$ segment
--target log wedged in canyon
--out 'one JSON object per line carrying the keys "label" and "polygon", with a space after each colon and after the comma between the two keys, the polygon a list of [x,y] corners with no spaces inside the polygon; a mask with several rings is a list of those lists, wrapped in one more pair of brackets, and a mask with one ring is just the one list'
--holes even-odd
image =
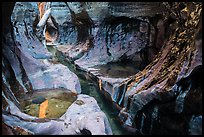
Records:
{"label": "log wedged in canyon", "polygon": [[[109,122],[104,112],[102,112],[94,98],[87,95],[80,94],[81,92],[81,86],[78,77],[65,66],[61,64],[56,64],[50,61],[52,59],[52,55],[43,44],[36,31],[36,21],[39,13],[37,3],[29,2],[16,2],[14,8],[10,8],[11,11],[6,19],[11,18],[11,25],[3,34],[3,39],[2,43],[3,47],[3,57],[2,64],[3,68],[2,73],[2,101],[3,99],[2,108],[3,127],[7,130],[7,134],[51,134],[55,135],[60,134],[68,134],[73,135],[80,134],[84,135],[89,134],[112,134],[112,131],[110,127]],[[72,103],[62,117],[58,118],[40,118],[26,114],[22,107],[21,101],[28,100],[30,95],[44,91],[52,92],[53,89],[61,90],[72,94],[72,95],[77,97],[76,101]],[[40,102],[40,97],[36,99]],[[12,131],[8,131],[11,127]],[[3,26],[6,26],[5,21]]]}
{"label": "log wedged in canyon", "polygon": [[[2,75],[3,79],[3,94],[5,105],[19,106],[18,99],[19,95],[34,89],[64,88],[79,94],[81,92],[79,80],[75,74],[66,67],[60,64],[55,64],[52,57],[47,48],[43,46],[42,41],[47,40],[47,45],[57,49],[57,53],[58,58],[63,58],[74,65],[86,79],[94,81],[98,84],[99,89],[120,111],[118,117],[121,121],[122,125],[130,132],[142,134],[202,134],[202,90],[201,86],[202,60],[202,4],[195,2],[186,3],[182,2],[158,2],[154,3],[144,2],[138,2],[134,3],[130,2],[98,2],[94,3],[90,2],[53,2],[49,5],[51,9],[50,17],[45,19],[47,20],[45,30],[37,27],[39,13],[42,18],[45,11],[37,8],[46,6],[46,2],[41,5],[37,5],[37,3],[28,2],[23,4],[19,2],[15,6],[11,20],[12,22],[14,35],[7,35],[3,44],[3,71]],[[84,126],[93,134],[112,134],[106,117],[100,112],[103,123],[97,116],[93,115],[94,120],[90,118],[90,122],[96,120],[104,131],[99,131],[96,127],[92,127],[95,123]],[[57,129],[52,131],[45,129],[45,131],[40,130],[39,134],[43,133],[58,134],[65,134],[65,131],[59,133],[57,125],[51,125]],[[13,116],[9,116],[5,114],[3,118],[7,119],[8,124],[15,119],[19,122],[20,118]],[[16,92],[12,84],[15,84],[21,92]],[[79,134],[82,129],[80,124],[80,130],[74,131]],[[52,121],[55,123],[62,124],[58,121]],[[74,134],[70,129],[69,134]],[[85,119],[83,116],[78,119]],[[13,76],[14,80],[10,80]]]}
{"label": "log wedged in canyon", "polygon": [[[13,49],[16,54],[13,56],[17,56],[16,58],[20,59],[19,63],[24,70],[26,75],[30,81],[32,85],[33,90],[45,89],[54,88],[63,88],[73,91],[71,92],[79,93],[81,92],[80,85],[77,76],[73,73],[65,66],[58,64],[49,63],[49,61],[48,60],[52,58],[52,56],[50,52],[44,47],[34,32],[33,26],[36,16],[37,18],[38,9],[36,3],[16,3],[16,5],[14,8],[11,20],[12,21],[13,29],[13,33],[14,43],[10,43],[10,45],[14,45],[12,51]],[[16,67],[14,63],[12,65],[12,67]],[[15,61],[13,58],[13,62],[17,62],[19,60]],[[68,86],[67,83],[71,83]],[[57,76],[60,75],[60,77]],[[15,68],[14,71],[15,73]]]}

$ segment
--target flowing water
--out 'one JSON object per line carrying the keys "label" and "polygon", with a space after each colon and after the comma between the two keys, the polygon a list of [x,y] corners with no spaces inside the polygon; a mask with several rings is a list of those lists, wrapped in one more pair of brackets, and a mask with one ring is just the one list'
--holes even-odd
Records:
{"label": "flowing water", "polygon": [[[82,93],[90,96],[95,98],[98,104],[101,109],[106,115],[109,121],[113,134],[114,135],[126,135],[131,134],[124,129],[119,121],[118,116],[117,116],[119,112],[113,105],[110,101],[107,101],[107,100],[103,94],[99,91],[99,87],[93,82],[95,81],[88,80],[83,76],[83,72],[79,72],[78,70],[74,69],[75,68],[73,64],[65,60],[63,56],[56,51],[56,49],[52,47],[49,46],[48,49],[54,56],[54,60],[66,66],[73,72],[78,76],[81,86]],[[123,67],[117,68],[118,67],[114,64],[112,69],[114,68],[116,69],[116,68],[120,71],[124,71],[124,69]],[[130,71],[131,74],[136,73],[139,71],[132,68],[130,69],[133,71]],[[99,66],[103,69],[100,71],[105,73],[106,68],[103,66]],[[109,73],[112,75],[116,76],[117,75],[113,73],[113,70],[111,70]],[[112,66],[107,65],[110,67]],[[129,65],[128,67],[130,67]],[[57,56],[56,54],[57,53]]]}

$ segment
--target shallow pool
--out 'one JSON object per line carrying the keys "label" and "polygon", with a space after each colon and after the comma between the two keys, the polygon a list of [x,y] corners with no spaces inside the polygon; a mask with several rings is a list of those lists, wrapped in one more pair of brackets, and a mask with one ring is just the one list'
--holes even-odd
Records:
{"label": "shallow pool", "polygon": [[60,117],[66,112],[68,108],[76,99],[77,98],[75,94],[71,93],[68,91],[61,89],[51,89],[53,90],[35,91],[32,93],[27,94],[21,99],[22,101],[20,102],[21,110],[25,113],[29,114],[29,115],[41,118],[58,118]]}

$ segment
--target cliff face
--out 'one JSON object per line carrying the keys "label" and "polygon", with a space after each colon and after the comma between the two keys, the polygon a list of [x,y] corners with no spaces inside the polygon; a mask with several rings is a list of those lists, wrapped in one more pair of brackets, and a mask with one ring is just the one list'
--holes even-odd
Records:
{"label": "cliff face", "polygon": [[[27,92],[35,90],[58,88],[64,88],[72,92],[79,94],[81,93],[80,83],[76,75],[64,66],[60,64],[55,64],[51,55],[47,50],[46,45],[53,46],[62,55],[64,59],[74,64],[78,71],[84,71],[83,75],[88,79],[92,79],[97,83],[100,90],[120,111],[118,117],[125,128],[133,133],[146,134],[201,134],[202,130],[202,102],[201,76],[199,75],[202,71],[202,17],[201,19],[202,11],[201,3],[187,3],[157,2],[153,3],[149,2],[44,2],[40,3],[30,2],[16,2],[5,17],[4,26],[9,22],[9,17],[11,17],[11,26],[4,30],[3,44],[3,70],[2,74],[3,80],[3,110],[7,111],[9,105],[19,107],[19,97]],[[105,121],[105,125],[108,130],[105,134],[111,134],[105,117],[101,114]],[[5,113],[5,117],[9,122],[16,118],[12,116],[8,118]],[[97,134],[94,127],[92,132]],[[8,33],[11,28],[12,33]],[[103,121],[100,126],[104,125]],[[55,134],[59,132],[56,130]]]}
{"label": "cliff face", "polygon": [[[52,55],[42,43],[46,37],[43,35],[53,31],[48,30],[56,25],[53,18],[47,18],[45,34],[43,28],[38,24],[39,19],[38,4],[30,2],[16,2],[14,8],[11,8],[4,24],[6,27],[6,21],[11,23],[7,30],[4,31],[2,45],[3,56],[2,61],[2,98],[3,102],[2,107],[2,113],[3,125],[7,132],[3,134],[18,134],[22,135],[27,134],[54,134],[52,135],[61,134],[69,134],[73,135],[80,134],[112,134],[112,131],[109,125],[109,122],[106,116],[99,107],[95,99],[87,95],[80,95],[81,91],[81,88],[78,77],[65,66],[58,63],[54,63],[51,61]],[[77,97],[78,101],[72,102],[73,108],[70,106],[64,114],[54,119],[46,118],[47,113],[46,108],[41,108],[45,110],[44,112],[45,118],[40,118],[40,111],[38,116],[38,111],[36,112],[38,117],[29,115],[26,111],[35,111],[37,108],[29,108],[25,105],[29,102],[36,102],[29,98],[35,94],[40,94],[44,92],[47,92],[53,96],[52,92],[59,92],[52,89],[56,90],[63,91],[63,94],[69,93],[73,96]],[[44,15],[49,15],[45,11]],[[46,19],[43,15],[41,19]],[[47,105],[52,105],[49,101]],[[84,104],[76,103],[78,102],[82,102]],[[24,107],[29,109],[25,111]],[[94,123],[97,119],[98,123]],[[41,107],[42,104],[38,103]],[[12,127],[12,133],[10,130]],[[9,21],[10,16],[11,20]]]}
{"label": "cliff face", "polygon": [[[200,85],[194,86],[196,82],[192,79],[201,72],[202,61],[201,45],[202,41],[199,36],[202,29],[200,15],[202,10],[199,3],[183,4],[185,3],[122,3],[114,3],[108,3],[108,14],[98,26],[96,33],[89,33],[94,37],[93,46],[88,52],[74,58],[70,56],[69,51],[65,52],[65,56],[75,61],[76,66],[80,69],[90,73],[90,75],[98,80],[99,88],[105,91],[107,96],[114,102],[122,108],[119,116],[129,130],[132,130],[128,127],[133,127],[143,134],[157,134],[162,129],[161,134],[168,134],[169,132],[181,134],[196,134],[201,131],[191,129],[191,122],[193,117],[198,118],[202,113],[200,108],[197,112],[193,109],[188,109],[191,105],[187,103],[191,94],[196,97],[190,101],[195,105],[202,106],[197,102],[201,102],[202,93],[200,89]],[[99,71],[97,66],[115,62],[129,62],[137,61],[142,62],[140,65],[142,71],[128,79],[124,78],[116,78],[109,76],[108,77]],[[195,27],[195,32],[190,29]],[[181,11],[181,14],[175,13]],[[144,69],[147,64],[148,66]]]}
{"label": "cliff face", "polygon": [[[164,38],[165,24],[163,23],[161,14],[164,12],[164,6],[160,3],[149,3],[141,2],[137,3],[133,3],[95,2],[87,2],[83,3],[77,2],[70,2],[66,3],[61,2],[57,3],[51,3],[52,8],[51,15],[53,17],[57,24],[59,32],[59,36],[55,42],[58,43],[70,45],[85,43],[87,39],[90,43],[87,48],[93,47],[95,45],[93,49],[91,48],[90,52],[87,53],[87,58],[91,58],[100,51],[98,56],[91,62],[96,63],[94,65],[105,64],[109,62],[116,62],[122,60],[126,60],[141,61],[146,62],[141,65],[143,67],[153,60],[153,58],[163,44]],[[77,50],[79,48],[73,48],[69,54],[76,54],[74,55],[70,55],[73,60],[79,59],[85,53]],[[86,56],[81,62],[87,61]],[[158,10],[153,10],[156,6]],[[140,53],[145,54],[140,56]],[[154,17],[156,19],[151,19]]]}
{"label": "cliff face", "polygon": [[[202,66],[201,39],[199,38],[202,27],[200,23],[202,23],[201,14],[202,9],[200,3],[192,3],[188,5],[181,3],[173,3],[172,9],[173,7],[172,13],[181,10],[181,14],[169,15],[177,20],[172,24],[174,27],[172,33],[167,39],[159,54],[156,56],[155,60],[148,65],[145,69],[138,73],[133,77],[123,82],[120,86],[124,94],[122,105],[123,107],[120,114],[122,121],[128,126],[132,126],[138,129],[142,134],[156,134],[159,132],[162,134],[166,134],[170,132],[173,134],[189,134],[196,134],[200,131],[194,132],[189,124],[192,118],[197,117],[202,114],[201,109],[202,105],[197,102],[201,102],[202,91],[199,84],[202,78],[198,76],[201,71]],[[190,107],[189,100],[199,108],[196,111]],[[159,131],[154,129],[159,127]],[[193,79],[197,76],[197,80]],[[191,93],[191,100],[189,97]],[[153,123],[149,125],[146,123]],[[193,31],[192,28],[196,28]],[[192,99],[194,95],[195,99]]]}

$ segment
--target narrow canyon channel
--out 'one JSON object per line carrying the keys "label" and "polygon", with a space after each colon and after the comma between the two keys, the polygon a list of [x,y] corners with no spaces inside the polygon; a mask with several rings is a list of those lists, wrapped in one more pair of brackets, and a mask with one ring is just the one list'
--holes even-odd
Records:
{"label": "narrow canyon channel", "polygon": [[2,9],[2,102],[2,135],[202,135],[202,70],[202,2],[3,2]]}

